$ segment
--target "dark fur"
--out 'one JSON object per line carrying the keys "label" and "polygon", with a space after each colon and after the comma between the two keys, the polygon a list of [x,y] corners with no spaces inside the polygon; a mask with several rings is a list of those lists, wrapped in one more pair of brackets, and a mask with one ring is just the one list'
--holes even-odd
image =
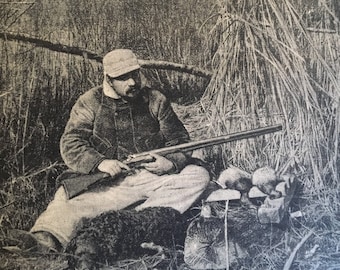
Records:
{"label": "dark fur", "polygon": [[144,242],[151,242],[166,247],[172,247],[176,244],[183,244],[185,235],[185,231],[183,219],[180,213],[172,208],[162,207],[156,207],[154,208],[149,208],[139,211],[132,210],[110,211],[92,219],[85,219],[79,227],[75,235],[67,247],[66,252],[75,255],[69,257],[69,266],[78,269],[96,269],[96,263],[111,264],[118,260],[130,258],[135,258],[149,252],[139,246]]}

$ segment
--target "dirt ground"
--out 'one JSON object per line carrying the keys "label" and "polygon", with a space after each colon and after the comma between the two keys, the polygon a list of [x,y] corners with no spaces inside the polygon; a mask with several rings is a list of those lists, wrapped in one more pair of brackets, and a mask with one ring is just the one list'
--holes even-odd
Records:
{"label": "dirt ground", "polygon": [[[230,262],[230,269],[256,269],[260,270],[265,269],[314,269],[325,270],[340,269],[340,230],[329,229],[334,221],[325,217],[315,225],[315,229],[311,230],[307,228],[307,218],[300,217],[296,218],[289,218],[279,225],[274,225],[270,224],[264,225],[257,222],[257,215],[256,210],[244,209],[238,205],[231,205],[228,214],[228,235],[230,243],[237,242],[250,257],[240,257]],[[19,269],[28,270],[33,269],[37,270],[50,269],[68,269],[67,258],[67,254],[63,253],[55,254],[27,253],[18,253],[14,251],[0,250],[0,259],[1,263],[0,268],[6,270]],[[162,255],[158,254],[137,259],[129,259],[118,262],[113,266],[103,265],[100,269],[173,269],[187,270],[192,269],[185,265],[183,258],[184,251],[182,247],[176,250],[166,250]],[[224,211],[220,204],[216,206],[219,211]]]}

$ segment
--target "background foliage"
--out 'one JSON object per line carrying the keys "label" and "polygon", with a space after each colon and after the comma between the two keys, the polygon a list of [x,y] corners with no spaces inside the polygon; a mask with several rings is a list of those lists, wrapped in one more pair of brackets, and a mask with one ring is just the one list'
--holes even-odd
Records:
{"label": "background foliage", "polygon": [[[318,246],[326,252],[318,257],[337,266],[340,203],[339,188],[340,75],[339,28],[340,9],[338,0],[289,1],[255,0],[206,1],[200,0],[100,0],[94,1],[82,0],[62,1],[35,0],[31,2],[4,1],[0,3],[0,31],[29,35],[56,43],[83,48],[101,54],[120,47],[133,49],[141,59],[163,60],[192,65],[215,71],[210,81],[189,75],[157,70],[145,70],[146,75],[173,101],[187,106],[176,107],[193,137],[206,137],[283,122],[283,132],[252,140],[236,142],[225,147],[210,150],[206,153],[215,161],[221,161],[220,169],[232,163],[250,172],[261,166],[270,165],[280,172],[291,171],[297,174],[302,190],[296,203],[305,216],[300,220],[292,220],[291,230],[278,246],[260,247],[255,262],[250,262],[249,269],[276,269],[290,252],[290,247],[298,243],[306,231],[315,230],[313,241],[307,243],[307,248]],[[55,178],[64,167],[59,156],[59,140],[72,106],[79,95],[102,81],[101,65],[86,58],[59,53],[18,42],[0,39],[0,125],[0,229],[9,228],[29,229],[51,198],[56,188]],[[314,261],[301,256],[296,259],[299,269],[310,269]]]}
{"label": "background foliage", "polygon": [[340,96],[339,57],[339,25],[335,1],[319,2],[307,3],[301,0],[296,3],[263,0],[261,1],[221,1],[222,16],[215,27],[219,47],[214,57],[214,68],[216,72],[208,87],[202,100],[203,106],[212,123],[211,134],[223,134],[227,132],[242,130],[275,123],[283,123],[284,133],[271,135],[264,139],[241,141],[225,148],[224,158],[226,162],[230,161],[239,165],[250,171],[268,164],[279,171],[286,171],[289,166],[296,173],[311,181],[308,186],[318,190],[326,185],[338,188],[339,180],[339,123],[340,118],[339,103]]}
{"label": "background foliage", "polygon": [[[204,1],[195,1],[198,9],[192,9],[193,3],[178,1],[166,1],[162,3],[158,1],[77,1],[37,1],[30,5],[8,4],[4,5],[10,18],[4,21],[3,29],[13,32],[24,33],[54,42],[87,49],[102,54],[110,50],[123,47],[135,50],[141,59],[151,59],[164,60],[197,65],[203,65],[205,59],[199,55],[202,50],[207,28],[203,26],[204,15],[208,7]],[[31,45],[2,41],[2,87],[1,91],[7,96],[2,99],[10,104],[5,104],[4,108],[16,110],[15,104],[19,105],[19,115],[23,113],[21,121],[31,122],[19,125],[21,129],[40,123],[41,127],[34,128],[34,132],[40,132],[42,128],[48,133],[48,126],[53,126],[53,132],[58,136],[60,132],[55,132],[55,128],[63,128],[65,119],[59,116],[67,117],[68,110],[80,93],[100,83],[102,78],[100,67],[95,63],[76,57],[49,51],[45,49],[35,48]],[[166,75],[154,73],[163,80],[158,80],[158,84],[169,84],[165,90],[170,95],[176,95],[176,90],[182,91],[181,96],[188,96],[193,97],[196,89],[202,86],[192,81],[193,86],[189,89],[174,89],[175,83],[166,79]],[[12,128],[12,123],[5,123],[10,126],[7,130],[13,129],[13,134],[25,134],[27,138],[21,138],[27,143],[32,142],[26,140],[33,134],[27,130],[17,130],[19,127]],[[26,8],[30,8],[18,18],[14,15],[10,16],[14,9],[21,12]],[[22,102],[14,100],[15,93],[21,95]],[[24,146],[24,142],[20,143],[20,139],[15,143],[19,149]],[[57,138],[51,138],[47,145],[52,146]],[[172,78],[179,80],[187,80],[182,77]],[[49,158],[55,158],[55,150]],[[6,120],[11,118],[6,111]],[[26,166],[15,164],[20,169]],[[27,144],[22,151],[27,152]],[[45,144],[39,142],[40,147]],[[12,98],[7,98],[9,93]],[[185,85],[180,83],[178,87]]]}
{"label": "background foliage", "polygon": [[[0,72],[0,102],[1,110],[0,119],[1,123],[0,140],[0,183],[4,186],[10,186],[12,199],[5,192],[0,200],[9,212],[14,210],[18,216],[6,214],[2,224],[18,227],[29,228],[37,214],[43,208],[55,189],[55,176],[62,168],[59,150],[59,139],[68,118],[70,109],[80,94],[102,82],[102,74],[101,65],[87,59],[86,55],[79,57],[55,52],[29,44],[11,41],[0,40],[1,67]],[[30,2],[1,2],[0,31],[27,35],[57,43],[83,48],[101,55],[115,48],[129,48],[135,51],[140,59],[162,60],[204,67],[209,66],[205,56],[205,41],[213,24],[214,4],[208,1],[183,1],[173,0],[167,1],[147,0],[143,1],[131,0],[126,1],[112,0],[84,1],[80,0],[62,1],[37,0]],[[154,82],[154,86],[159,88],[173,100],[182,103],[192,102],[201,96],[207,83],[207,79],[200,79],[195,76],[154,70],[145,70],[146,75]],[[26,214],[30,216],[29,222],[22,223]],[[33,207],[26,212],[18,210],[28,206]],[[27,196],[23,197],[21,192],[27,192]]]}

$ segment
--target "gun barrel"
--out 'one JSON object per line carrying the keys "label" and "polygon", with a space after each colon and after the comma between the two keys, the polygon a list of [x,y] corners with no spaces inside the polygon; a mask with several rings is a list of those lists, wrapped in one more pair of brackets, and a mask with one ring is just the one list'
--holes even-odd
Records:
{"label": "gun barrel", "polygon": [[[132,164],[138,162],[147,162],[148,154],[153,153],[164,155],[171,153],[182,151],[192,151],[201,148],[234,141],[244,139],[251,138],[271,133],[282,130],[282,125],[276,125],[274,126],[270,126],[231,134],[204,140],[185,143],[183,144],[167,147],[162,148],[154,150],[133,155],[130,157],[134,160],[129,160],[123,161],[127,164]],[[98,173],[90,175],[83,175],[78,177],[66,179],[63,182],[64,188],[65,188],[68,199],[72,198],[75,196],[88,189],[88,187],[102,179],[109,177],[109,175],[105,173]]]}
{"label": "gun barrel", "polygon": [[[184,151],[191,151],[205,147],[207,147],[219,144],[231,142],[244,139],[252,138],[276,132],[282,130],[282,124],[270,126],[239,132],[226,135],[219,136],[214,138],[201,140],[196,142],[196,141],[181,144],[162,148],[149,151],[148,153],[154,153],[164,155],[175,152]],[[140,153],[142,155],[146,153]]]}

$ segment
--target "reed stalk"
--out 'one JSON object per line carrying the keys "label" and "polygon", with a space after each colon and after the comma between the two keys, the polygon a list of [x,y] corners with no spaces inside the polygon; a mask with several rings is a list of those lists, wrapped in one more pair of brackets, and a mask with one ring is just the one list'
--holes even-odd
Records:
{"label": "reed stalk", "polygon": [[224,148],[223,158],[226,163],[231,162],[239,165],[251,171],[260,166],[269,165],[280,171],[289,168],[299,174],[310,175],[305,179],[312,179],[316,191],[328,186],[338,187],[339,128],[339,65],[336,57],[340,39],[338,34],[316,33],[309,32],[302,19],[303,10],[298,10],[297,4],[289,1],[280,2],[269,0],[259,1],[238,1],[220,2],[222,15],[215,28],[221,32],[213,37],[220,43],[214,59],[215,74],[207,88],[201,103],[207,115],[213,124],[210,132],[214,135],[276,123],[283,123],[285,128],[281,135],[274,134],[263,139],[240,142]]}
{"label": "reed stalk", "polygon": [[[0,205],[5,205],[15,199],[2,221],[9,218],[12,225],[19,224],[19,228],[30,227],[24,224],[25,216],[30,216],[32,222],[44,207],[55,189],[53,182],[47,182],[43,173],[26,178],[27,173],[47,167],[55,162],[61,162],[59,150],[59,140],[68,119],[70,110],[78,96],[91,88],[102,83],[103,78],[101,65],[88,59],[86,53],[82,57],[51,51],[45,48],[40,48],[28,43],[4,39],[0,41],[0,121],[1,125],[0,138],[0,181],[2,189],[8,191],[7,195],[0,199]],[[166,1],[149,0],[109,1],[105,0],[91,1],[36,0],[29,4],[20,5],[16,2],[6,1],[0,4],[0,30],[51,42],[84,49],[102,55],[115,48],[131,48],[142,59],[170,61],[204,68],[203,41],[213,21],[205,18],[206,10],[213,10],[207,1],[199,0],[182,1],[178,0]],[[199,79],[195,76],[173,72],[150,70],[146,75],[151,79],[157,79],[153,86],[161,88],[172,100],[187,102],[200,98],[208,79]],[[35,196],[40,198],[42,204],[35,208],[32,201]],[[23,209],[22,213],[15,215],[9,214],[16,209]],[[17,182],[21,182],[22,190],[12,187]],[[27,197],[19,197],[27,190]]]}

